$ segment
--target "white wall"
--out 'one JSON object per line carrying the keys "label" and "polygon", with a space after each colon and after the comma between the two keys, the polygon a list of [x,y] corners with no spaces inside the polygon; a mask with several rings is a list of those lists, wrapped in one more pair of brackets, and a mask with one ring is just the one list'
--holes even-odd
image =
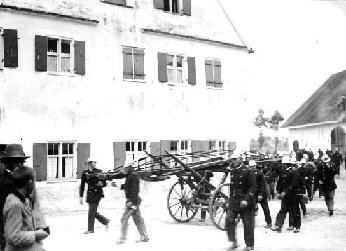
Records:
{"label": "white wall", "polygon": [[[246,51],[201,42],[143,33],[139,32],[142,27],[147,27],[166,29],[174,28],[175,32],[184,33],[216,40],[229,39],[225,42],[237,42],[232,30],[225,22],[223,26],[224,32],[220,31],[220,21],[226,22],[218,7],[211,8],[208,1],[199,1],[198,7],[193,0],[192,17],[174,15],[153,9],[151,1],[138,0],[135,9],[121,7],[88,0],[86,4],[95,3],[93,11],[101,23],[97,24],[77,22],[71,20],[13,11],[0,11],[0,27],[18,30],[19,62],[18,68],[0,70],[0,106],[6,111],[0,125],[0,139],[1,143],[21,142],[28,154],[32,154],[32,143],[37,143],[55,140],[75,140],[79,142],[90,142],[92,154],[99,159],[100,166],[106,169],[113,167],[113,155],[112,142],[138,138],[153,141],[164,139],[224,139],[237,141],[239,148],[247,149],[249,140],[246,136],[247,127],[251,125],[246,116],[249,110],[239,89],[242,72],[246,67],[248,55]],[[35,44],[35,35],[59,36],[86,41],[86,75],[57,76],[44,72],[35,72],[34,66]],[[174,52],[196,57],[197,79],[197,86],[170,86],[157,81],[157,52]],[[145,49],[145,82],[130,82],[122,80],[122,45],[138,46]],[[205,86],[204,58],[214,58],[222,60],[222,77],[225,88],[217,90]],[[202,8],[209,8],[210,17],[206,15]],[[212,17],[213,22],[207,20]]]}

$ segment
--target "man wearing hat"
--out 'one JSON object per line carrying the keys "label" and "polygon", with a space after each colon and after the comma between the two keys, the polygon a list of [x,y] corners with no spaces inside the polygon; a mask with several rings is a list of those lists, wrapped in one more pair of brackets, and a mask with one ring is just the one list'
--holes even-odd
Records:
{"label": "man wearing hat", "polygon": [[[4,206],[6,198],[14,189],[12,178],[12,173],[15,168],[30,168],[24,165],[24,163],[29,156],[25,156],[22,145],[18,144],[8,144],[6,147],[4,152],[0,158],[0,160],[3,165],[0,165],[0,228],[0,251],[4,250],[5,245],[4,230],[3,214],[2,213]],[[32,191],[28,197],[30,198],[34,207],[33,214],[35,219],[36,225],[36,229],[42,229],[47,228],[44,218],[41,212],[37,196],[36,195],[35,183],[33,183],[33,187]]]}
{"label": "man wearing hat", "polygon": [[106,186],[106,183],[97,179],[97,177],[91,174],[96,174],[102,172],[101,170],[96,168],[96,162],[93,158],[89,158],[87,162],[87,169],[83,171],[81,178],[81,182],[79,194],[80,196],[80,204],[83,204],[83,196],[86,182],[88,185],[86,201],[89,205],[88,216],[88,230],[83,233],[88,234],[94,233],[94,228],[95,218],[107,228],[109,224],[110,220],[105,217],[98,212],[98,206],[100,201],[104,196],[102,188]]}
{"label": "man wearing hat", "polygon": [[336,175],[338,171],[336,167],[330,163],[331,161],[328,155],[323,155],[322,160],[324,163],[318,171],[317,175],[318,177],[319,182],[324,192],[325,201],[329,212],[329,215],[332,216],[333,214],[334,202],[335,190],[337,186],[335,182],[335,175]]}
{"label": "man wearing hat", "polygon": [[254,250],[254,220],[255,202],[256,184],[254,172],[237,159],[232,162],[230,166],[230,174],[229,205],[227,213],[226,222],[226,228],[228,239],[232,244],[229,249],[230,250],[236,249],[238,245],[236,237],[236,220],[240,214],[243,223],[244,229],[244,238],[246,246],[244,250]]}
{"label": "man wearing hat", "polygon": [[256,209],[255,215],[257,215],[258,208],[257,203],[260,204],[263,210],[265,217],[266,224],[265,228],[271,228],[272,226],[272,219],[270,214],[270,210],[268,204],[268,198],[267,196],[263,172],[260,170],[256,169],[257,165],[256,161],[252,160],[249,160],[249,168],[254,172],[256,183],[256,190],[255,194],[256,204],[255,211]]}
{"label": "man wearing hat", "polygon": [[116,244],[122,244],[127,240],[128,222],[129,218],[132,216],[134,222],[136,226],[140,236],[139,242],[148,242],[149,239],[143,217],[142,217],[140,208],[141,200],[139,195],[140,187],[140,181],[138,175],[134,171],[134,167],[131,165],[127,167],[125,171],[126,175],[125,183],[121,187],[121,189],[125,190],[126,201],[125,205],[125,209],[123,214],[121,218],[121,235]]}

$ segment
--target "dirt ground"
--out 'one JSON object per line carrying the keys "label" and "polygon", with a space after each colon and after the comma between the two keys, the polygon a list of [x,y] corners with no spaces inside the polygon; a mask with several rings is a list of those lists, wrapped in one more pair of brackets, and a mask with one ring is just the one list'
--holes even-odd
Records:
{"label": "dirt ground", "polygon": [[[142,211],[150,238],[149,243],[136,243],[139,237],[134,224],[130,221],[128,241],[122,245],[116,245],[120,230],[120,219],[124,205],[124,194],[118,188],[110,187],[105,188],[105,197],[100,204],[99,211],[111,220],[108,232],[100,223],[96,222],[95,233],[90,235],[84,235],[87,225],[87,204],[79,205],[78,194],[78,183],[50,184],[43,183],[38,185],[38,189],[46,219],[51,228],[51,235],[44,241],[44,246],[48,251],[63,250],[81,250],[85,251],[92,250],[121,250],[128,251],[142,250],[217,251],[225,250],[229,245],[226,237],[226,233],[216,229],[208,220],[204,223],[199,222],[199,214],[189,223],[183,224],[177,223],[170,217],[166,208],[166,198],[169,188],[175,181],[168,180],[163,182],[142,184],[141,196],[143,196]],[[255,236],[255,250],[346,250],[346,172],[342,166],[342,173],[336,180],[338,187],[335,198],[335,212],[333,217],[329,217],[323,198],[318,198],[318,193],[315,194],[315,199],[307,205],[308,213],[307,217],[302,219],[302,226],[300,234],[286,231],[287,223],[287,217],[282,233],[277,233],[264,228],[265,223],[262,209],[260,208],[256,221]],[[280,206],[280,200],[274,200],[269,202],[272,217],[274,222]],[[240,245],[239,250],[245,247],[243,239],[243,232],[242,225],[238,223],[238,237]]]}

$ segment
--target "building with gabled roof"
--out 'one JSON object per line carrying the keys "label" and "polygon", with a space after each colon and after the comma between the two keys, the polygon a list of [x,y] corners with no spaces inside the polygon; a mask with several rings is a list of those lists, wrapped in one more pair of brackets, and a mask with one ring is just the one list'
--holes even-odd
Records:
{"label": "building with gabled roof", "polygon": [[[22,143],[27,154],[32,156],[32,164],[39,180],[56,180],[73,179],[79,176],[84,167],[84,162],[90,154],[97,158],[100,168],[107,170],[143,157],[145,149],[159,154],[165,150],[176,152],[216,149],[233,149],[239,141],[242,129],[247,122],[245,118],[246,104],[238,89],[241,82],[241,72],[246,66],[250,49],[243,41],[230,23],[218,1],[197,0],[68,0],[64,1],[44,0],[2,0],[0,7],[0,112],[0,143]],[[238,123],[232,122],[235,116]]]}
{"label": "building with gabled roof", "polygon": [[327,149],[333,150],[338,147],[342,153],[345,154],[345,131],[346,127],[345,120],[345,103],[343,103],[346,96],[346,70],[332,75],[303,103],[301,107],[290,116],[285,122],[282,127],[288,128],[289,132],[290,146],[292,149],[297,147],[302,148],[316,150],[320,149],[324,151]]}

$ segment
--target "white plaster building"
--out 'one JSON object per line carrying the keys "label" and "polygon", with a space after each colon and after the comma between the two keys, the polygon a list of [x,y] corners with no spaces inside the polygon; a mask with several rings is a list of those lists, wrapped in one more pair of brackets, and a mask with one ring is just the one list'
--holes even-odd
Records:
{"label": "white plaster building", "polygon": [[247,147],[248,139],[242,140],[242,131],[245,127],[247,107],[242,95],[238,90],[248,58],[249,48],[244,44],[228,21],[218,1],[197,0],[70,0],[64,1],[42,0],[4,0],[0,6],[0,115],[0,143],[22,143],[27,154],[31,156],[39,180],[72,179],[79,175],[90,152],[98,160],[100,169],[108,170],[142,156],[144,149],[158,153],[164,150],[183,151],[206,150],[217,147],[226,148]]}
{"label": "white plaster building", "polygon": [[290,149],[299,147],[308,150],[310,149],[316,152],[320,149],[323,151],[327,150],[333,150],[337,147],[344,156],[346,150],[345,143],[345,132],[346,128],[345,119],[345,105],[340,102],[343,96],[346,97],[346,70],[332,75],[316,92],[312,94],[308,100],[284,123],[283,127],[287,127],[289,131],[289,135]]}

